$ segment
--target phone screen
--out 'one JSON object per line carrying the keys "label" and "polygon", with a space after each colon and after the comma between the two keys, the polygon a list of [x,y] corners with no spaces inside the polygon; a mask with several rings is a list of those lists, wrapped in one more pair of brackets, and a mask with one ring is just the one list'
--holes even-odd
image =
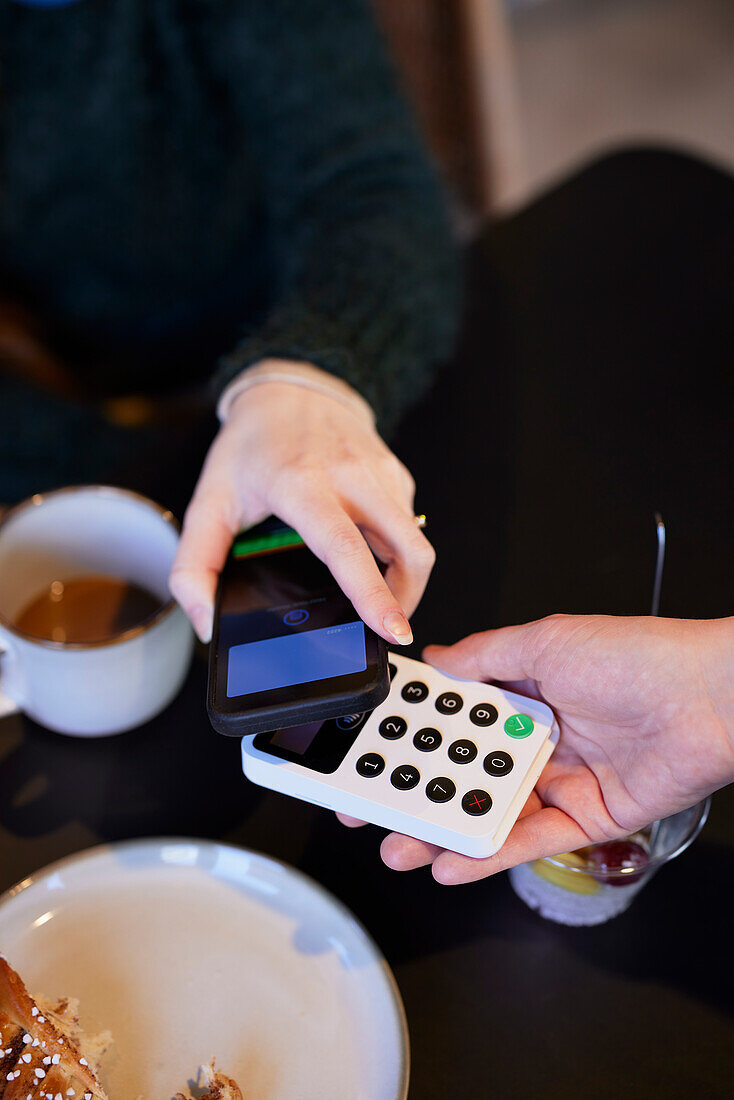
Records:
{"label": "phone screen", "polygon": [[216,645],[218,705],[226,712],[317,697],[327,688],[339,692],[356,691],[374,681],[378,659],[377,639],[357,615],[350,601],[344,596],[325,565],[308,549],[295,531],[273,518],[236,537],[220,581]]}

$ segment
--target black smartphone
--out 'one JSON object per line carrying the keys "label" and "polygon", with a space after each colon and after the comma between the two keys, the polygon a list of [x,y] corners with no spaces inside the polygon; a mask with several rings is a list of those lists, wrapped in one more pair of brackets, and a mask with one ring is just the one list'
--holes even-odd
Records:
{"label": "black smartphone", "polygon": [[237,536],[220,577],[209,660],[208,711],[212,726],[221,733],[238,736],[289,727],[373,709],[389,694],[389,680],[385,642],[364,624],[327,569],[294,530],[273,517]]}

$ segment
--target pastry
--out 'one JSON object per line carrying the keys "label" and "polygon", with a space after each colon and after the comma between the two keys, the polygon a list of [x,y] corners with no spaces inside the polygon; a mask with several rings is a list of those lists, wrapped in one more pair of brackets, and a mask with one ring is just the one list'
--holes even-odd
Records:
{"label": "pastry", "polygon": [[[242,1092],[235,1081],[216,1070],[214,1059],[209,1066],[202,1066],[205,1082],[208,1087],[207,1092],[202,1095],[200,1100],[243,1100]],[[190,1100],[183,1094],[179,1093],[175,1100]]]}
{"label": "pastry", "polygon": [[[55,1003],[31,997],[19,976],[0,955],[0,1100],[108,1100],[98,1078],[100,1061],[112,1042],[110,1032],[104,1032],[96,1036],[86,1036],[79,1023],[78,1002],[67,997]],[[202,1067],[207,1090],[199,1100],[244,1100],[236,1081],[217,1071],[213,1060],[208,1066]],[[175,1100],[190,1100],[179,1092]]]}
{"label": "pastry", "polygon": [[107,1035],[91,1041],[88,1047],[84,1042],[74,1003],[67,998],[56,1005],[41,1006],[30,996],[18,974],[0,956],[0,1100],[108,1100],[97,1076],[98,1058],[109,1043]]}

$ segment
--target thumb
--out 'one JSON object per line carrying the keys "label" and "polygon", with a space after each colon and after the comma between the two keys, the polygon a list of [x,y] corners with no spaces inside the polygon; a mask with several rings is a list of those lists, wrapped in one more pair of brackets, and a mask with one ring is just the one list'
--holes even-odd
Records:
{"label": "thumb", "polygon": [[527,624],[506,627],[473,634],[450,646],[429,645],[423,652],[423,658],[429,663],[452,675],[475,680],[521,681],[531,679],[539,679],[538,663],[546,643],[541,627],[543,620]]}

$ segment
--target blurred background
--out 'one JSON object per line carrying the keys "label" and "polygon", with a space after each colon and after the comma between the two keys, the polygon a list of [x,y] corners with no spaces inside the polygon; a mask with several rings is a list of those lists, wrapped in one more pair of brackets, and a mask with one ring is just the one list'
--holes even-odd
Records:
{"label": "blurred background", "polygon": [[734,3],[724,0],[374,0],[408,90],[433,146],[469,217],[516,208],[598,152],[629,143],[660,143],[695,152],[734,170]]}

